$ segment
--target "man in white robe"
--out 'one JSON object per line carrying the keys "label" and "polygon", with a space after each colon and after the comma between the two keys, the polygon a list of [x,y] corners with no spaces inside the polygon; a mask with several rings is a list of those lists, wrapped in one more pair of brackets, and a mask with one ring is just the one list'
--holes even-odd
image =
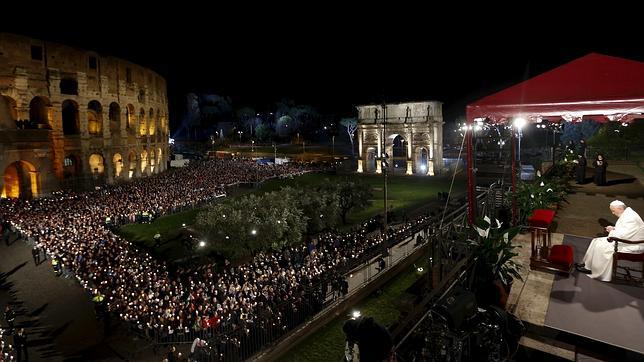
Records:
{"label": "man in white robe", "polygon": [[[599,279],[603,281],[610,281],[612,276],[614,247],[614,242],[608,242],[607,237],[601,237],[593,239],[587,250],[582,263],[577,265],[579,271],[586,273],[592,278]],[[628,207],[621,201],[616,200],[610,203],[610,211],[619,218],[614,226],[606,226],[607,236],[634,241],[644,240],[644,223],[641,218],[632,208]],[[644,244],[635,244],[618,243],[618,250],[621,252],[640,252],[644,251]]]}

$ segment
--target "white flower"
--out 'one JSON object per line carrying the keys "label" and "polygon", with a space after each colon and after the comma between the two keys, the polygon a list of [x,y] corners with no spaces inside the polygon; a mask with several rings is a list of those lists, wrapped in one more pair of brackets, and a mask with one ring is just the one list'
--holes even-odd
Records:
{"label": "white flower", "polygon": [[532,197],[530,198],[534,198],[535,197],[534,194],[529,195]]}
{"label": "white flower", "polygon": [[541,187],[545,186],[544,182],[542,181],[540,184]]}
{"label": "white flower", "polygon": [[481,237],[488,237],[489,232],[490,228],[484,230],[478,227],[476,227],[476,229],[478,233]]}
{"label": "white flower", "polygon": [[552,188],[548,188],[547,191],[547,192],[551,192],[554,190]]}
{"label": "white flower", "polygon": [[502,222],[501,222],[497,219],[495,219],[496,224],[496,228],[499,229],[501,228],[502,224]]}
{"label": "white flower", "polygon": [[536,170],[538,171],[536,173],[537,177],[541,177],[541,173],[540,170]]}

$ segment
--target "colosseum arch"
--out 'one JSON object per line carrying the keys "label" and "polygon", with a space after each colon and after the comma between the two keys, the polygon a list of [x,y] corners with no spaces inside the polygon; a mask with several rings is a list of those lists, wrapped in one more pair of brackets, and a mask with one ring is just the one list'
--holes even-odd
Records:
{"label": "colosseum arch", "polygon": [[128,178],[132,178],[134,175],[136,170],[137,164],[137,159],[135,151],[130,151],[130,152],[128,156]]}
{"label": "colosseum arch", "polygon": [[143,151],[141,153],[140,169],[142,173],[144,173],[148,164],[148,153],[146,149],[143,149]]}
{"label": "colosseum arch", "polygon": [[126,130],[127,128],[129,134],[135,134],[137,130],[136,117],[136,112],[135,108],[132,104],[128,104],[126,107]]}
{"label": "colosseum arch", "polygon": [[17,102],[12,98],[8,96],[2,95],[0,98],[0,128],[5,129],[15,129],[17,125],[16,122],[18,119],[17,106]]}
{"label": "colosseum arch", "polygon": [[87,113],[88,121],[88,132],[92,135],[102,135],[103,131],[102,110],[102,105],[97,100],[93,100],[88,103]]}
{"label": "colosseum arch", "polygon": [[92,174],[96,174],[100,175],[104,173],[105,167],[104,158],[101,154],[97,153],[94,153],[90,155],[89,160],[90,171]]}
{"label": "colosseum arch", "polygon": [[46,97],[40,96],[35,96],[31,101],[29,105],[29,119],[30,123],[29,128],[51,128],[50,119],[50,109],[51,105],[50,101]]}
{"label": "colosseum arch", "polygon": [[119,104],[115,102],[112,102],[109,107],[109,111],[108,116],[110,124],[110,132],[112,136],[120,136],[121,122],[121,110]]}
{"label": "colosseum arch", "polygon": [[156,166],[156,154],[153,148],[151,149],[150,150],[149,157],[150,171],[152,173],[154,173]]}
{"label": "colosseum arch", "polygon": [[120,153],[115,153],[112,160],[114,168],[114,177],[120,177],[123,167],[123,161],[122,157]]}
{"label": "colosseum arch", "polygon": [[72,100],[65,100],[62,104],[62,113],[63,131],[64,135],[77,135],[80,133],[79,110],[78,104]]}
{"label": "colosseum arch", "polygon": [[151,136],[155,135],[157,118],[156,119],[155,114],[153,108],[150,108],[149,112],[148,125],[148,134]]}
{"label": "colosseum arch", "polygon": [[147,123],[146,114],[145,110],[142,108],[140,109],[139,118],[139,135],[141,136],[145,136],[147,132]]}
{"label": "colosseum arch", "polygon": [[33,197],[37,197],[39,193],[38,178],[38,174],[34,166],[30,163],[26,161],[21,160],[12,163],[7,166],[4,171],[3,178],[4,183],[1,196],[7,198],[24,198],[28,199]]}

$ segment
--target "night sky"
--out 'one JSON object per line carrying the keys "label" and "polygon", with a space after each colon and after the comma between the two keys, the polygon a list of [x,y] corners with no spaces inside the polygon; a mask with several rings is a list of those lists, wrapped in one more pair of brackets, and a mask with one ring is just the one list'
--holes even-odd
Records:
{"label": "night sky", "polygon": [[[175,124],[185,102],[184,94],[190,91],[207,92],[231,97],[235,108],[246,105],[268,111],[272,103],[285,97],[316,106],[322,113],[340,116],[352,115],[356,104],[435,99],[444,102],[445,121],[451,121],[464,113],[466,103],[594,51],[644,61],[644,42],[635,22],[612,23],[591,21],[587,18],[575,19],[552,18],[535,20],[481,20],[455,30],[459,22],[433,22],[437,15],[425,18],[416,14],[383,25],[376,13],[354,14],[332,19],[323,14],[316,20],[311,17],[243,17],[225,20],[221,15],[210,22],[206,19],[159,22],[160,26],[132,26],[127,28],[87,27],[78,32],[79,27],[16,27],[3,30],[76,46],[128,59],[155,70],[167,79],[172,118]],[[133,46],[138,42],[145,46]]]}

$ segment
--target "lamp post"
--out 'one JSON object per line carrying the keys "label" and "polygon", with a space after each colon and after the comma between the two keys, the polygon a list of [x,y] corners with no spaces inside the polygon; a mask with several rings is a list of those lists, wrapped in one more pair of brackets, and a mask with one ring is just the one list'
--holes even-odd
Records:
{"label": "lamp post", "polygon": [[334,144],[335,136],[334,134],[332,137],[332,158],[334,158],[334,148],[335,142]]}
{"label": "lamp post", "polygon": [[518,131],[518,155],[519,167],[521,171],[521,147],[522,129],[527,123],[526,119],[521,117],[517,117],[519,118],[515,118],[513,125]]}
{"label": "lamp post", "polygon": [[387,243],[388,213],[388,187],[387,176],[389,167],[387,158],[388,158],[386,146],[387,144],[386,122],[387,118],[387,107],[385,102],[383,100],[383,152],[385,156],[383,165],[381,165],[383,175],[384,193],[384,214],[383,237],[383,247],[387,248],[386,247]]}
{"label": "lamp post", "polygon": [[243,132],[244,131],[239,131],[237,132],[239,136],[240,143],[241,145],[241,139]]}
{"label": "lamp post", "polygon": [[274,149],[274,164],[276,164],[276,145],[274,142],[273,145],[272,145]]}

